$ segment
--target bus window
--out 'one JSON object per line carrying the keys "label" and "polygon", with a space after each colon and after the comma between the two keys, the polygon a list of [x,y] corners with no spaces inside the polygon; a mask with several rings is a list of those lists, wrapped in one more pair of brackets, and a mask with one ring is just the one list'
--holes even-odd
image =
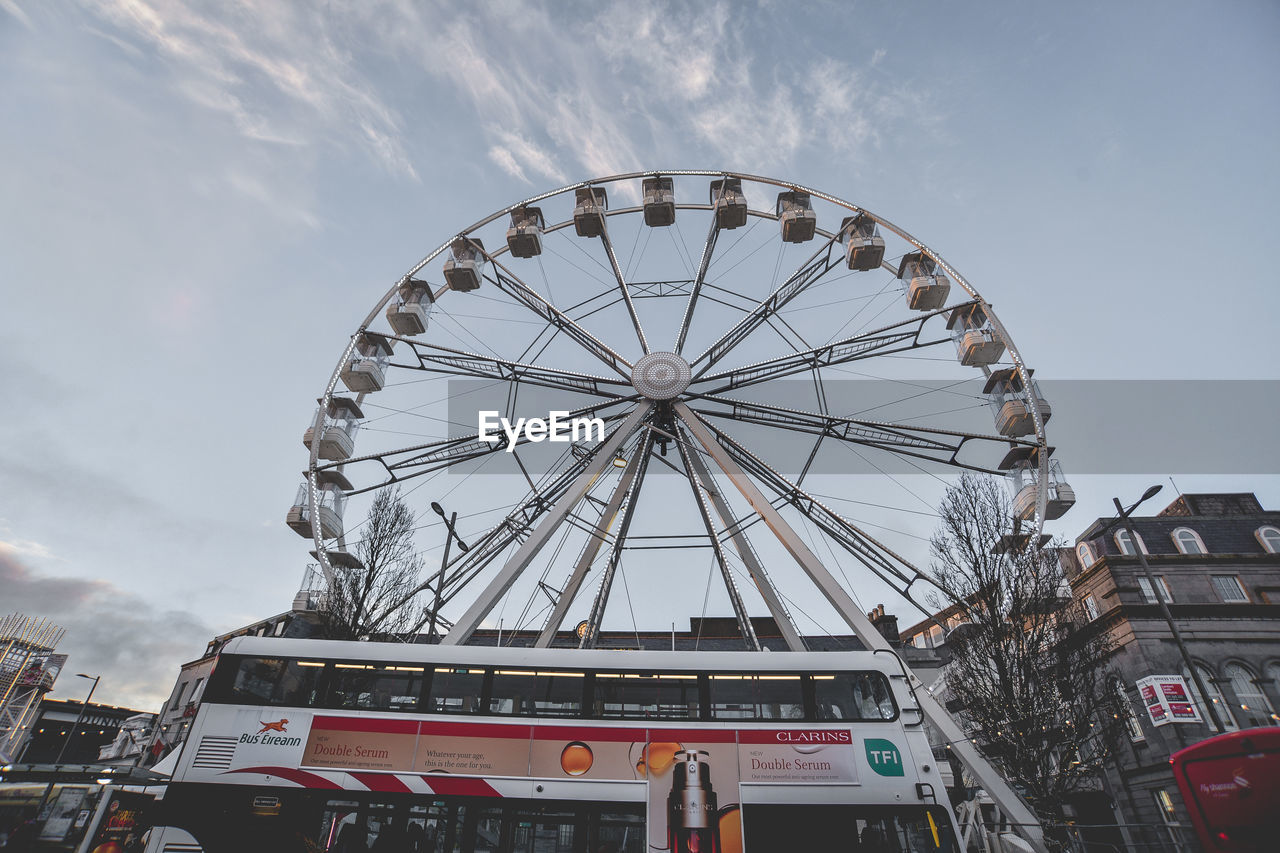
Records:
{"label": "bus window", "polygon": [[897,712],[887,680],[881,673],[873,672],[841,673],[816,674],[811,677],[814,688],[817,716],[819,720],[856,721],[863,720],[891,720],[896,718]]}
{"label": "bus window", "polygon": [[318,697],[320,680],[324,665],[319,662],[266,658],[244,658],[239,661],[232,680],[232,701],[243,704],[266,705],[306,706],[315,704]]}
{"label": "bus window", "polygon": [[698,676],[691,674],[666,674],[648,675],[632,673],[609,673],[597,672],[594,679],[594,701],[596,716],[604,718],[685,719],[699,719],[699,691]]}
{"label": "bus window", "polygon": [[531,715],[553,717],[577,717],[581,711],[585,678],[582,673],[566,672],[539,672],[519,670],[495,670],[488,696],[488,713],[507,715]]}
{"label": "bus window", "polygon": [[423,667],[380,665],[366,665],[338,663],[335,667],[332,677],[330,694],[332,707],[347,709],[367,709],[401,711],[412,711],[417,709],[427,670]]}
{"label": "bus window", "polygon": [[479,713],[485,675],[485,670],[480,668],[452,667],[436,667],[433,674],[427,711],[434,713]]}
{"label": "bus window", "polygon": [[710,706],[712,719],[799,719],[804,717],[803,695],[800,675],[712,674],[710,678]]}

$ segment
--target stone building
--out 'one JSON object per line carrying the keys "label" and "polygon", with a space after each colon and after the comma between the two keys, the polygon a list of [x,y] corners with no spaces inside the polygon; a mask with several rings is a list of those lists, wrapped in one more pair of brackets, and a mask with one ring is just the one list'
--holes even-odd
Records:
{"label": "stone building", "polygon": [[[1128,742],[1104,780],[1120,823],[1167,825],[1169,830],[1132,838],[1133,843],[1177,847],[1190,838],[1187,813],[1176,788],[1168,760],[1171,753],[1217,733],[1206,711],[1212,705],[1225,730],[1280,724],[1280,511],[1265,511],[1252,493],[1182,495],[1156,515],[1131,519],[1137,542],[1107,518],[1095,520],[1080,536],[1064,560],[1073,593],[1091,619],[1090,628],[1111,632],[1119,647],[1113,663],[1135,711],[1129,722]],[[1210,695],[1196,697],[1205,723],[1169,723],[1156,728],[1145,710],[1135,682],[1149,675],[1184,675],[1193,694],[1196,689],[1155,596],[1163,597]],[[1136,555],[1139,548],[1145,553],[1156,583],[1148,581]]]}

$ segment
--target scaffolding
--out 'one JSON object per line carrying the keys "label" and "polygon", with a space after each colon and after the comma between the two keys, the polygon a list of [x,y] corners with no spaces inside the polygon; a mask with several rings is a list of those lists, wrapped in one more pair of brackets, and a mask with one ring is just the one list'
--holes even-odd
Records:
{"label": "scaffolding", "polygon": [[14,613],[0,618],[0,739],[0,763],[9,763],[17,759],[38,709],[40,698],[51,689],[66,659],[66,655],[53,654],[65,632],[63,628],[47,620]]}

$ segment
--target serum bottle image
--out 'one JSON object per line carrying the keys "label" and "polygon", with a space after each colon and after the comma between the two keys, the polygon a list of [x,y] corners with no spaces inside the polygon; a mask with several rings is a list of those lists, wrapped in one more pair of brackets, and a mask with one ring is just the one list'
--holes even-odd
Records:
{"label": "serum bottle image", "polygon": [[708,752],[701,750],[683,750],[676,753],[672,774],[672,788],[668,798],[668,840],[670,853],[720,853],[717,799],[712,787]]}

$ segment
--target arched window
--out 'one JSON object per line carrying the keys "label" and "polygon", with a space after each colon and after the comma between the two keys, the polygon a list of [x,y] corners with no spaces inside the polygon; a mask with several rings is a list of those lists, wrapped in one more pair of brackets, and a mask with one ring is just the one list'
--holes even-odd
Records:
{"label": "arched window", "polygon": [[1183,527],[1173,530],[1171,536],[1179,552],[1185,555],[1199,555],[1208,553],[1198,534],[1190,528]]}
{"label": "arched window", "polygon": [[1087,568],[1092,565],[1095,560],[1090,546],[1086,543],[1082,543],[1077,546],[1076,552],[1082,567]]}
{"label": "arched window", "polygon": [[1212,721],[1207,709],[1211,702],[1226,731],[1236,731],[1239,727],[1221,691],[1214,681],[1214,675],[1209,668],[1201,664],[1197,664],[1196,668],[1202,680],[1209,695],[1209,702],[1200,693],[1189,672],[1184,669],[1182,673],[1190,691],[1195,695],[1203,718],[1207,726],[1212,727]]}
{"label": "arched window", "polygon": [[[1270,681],[1270,685],[1273,691],[1280,691],[1280,662],[1271,662],[1266,666],[1265,671],[1267,677]],[[1280,725],[1280,714],[1273,712],[1271,718],[1271,725]]]}
{"label": "arched window", "polygon": [[1273,526],[1264,526],[1255,531],[1255,536],[1266,551],[1273,554],[1280,553],[1280,528]]}
{"label": "arched window", "polygon": [[[1128,530],[1121,529],[1114,534],[1114,540],[1121,553],[1127,556],[1134,556],[1138,553],[1129,534]],[[1140,535],[1136,533],[1138,546],[1144,554],[1149,553]]]}
{"label": "arched window", "polygon": [[1256,682],[1252,672],[1240,663],[1228,663],[1225,668],[1225,672],[1239,705],[1240,710],[1238,714],[1246,726],[1262,726],[1270,724],[1273,709],[1265,694]]}

